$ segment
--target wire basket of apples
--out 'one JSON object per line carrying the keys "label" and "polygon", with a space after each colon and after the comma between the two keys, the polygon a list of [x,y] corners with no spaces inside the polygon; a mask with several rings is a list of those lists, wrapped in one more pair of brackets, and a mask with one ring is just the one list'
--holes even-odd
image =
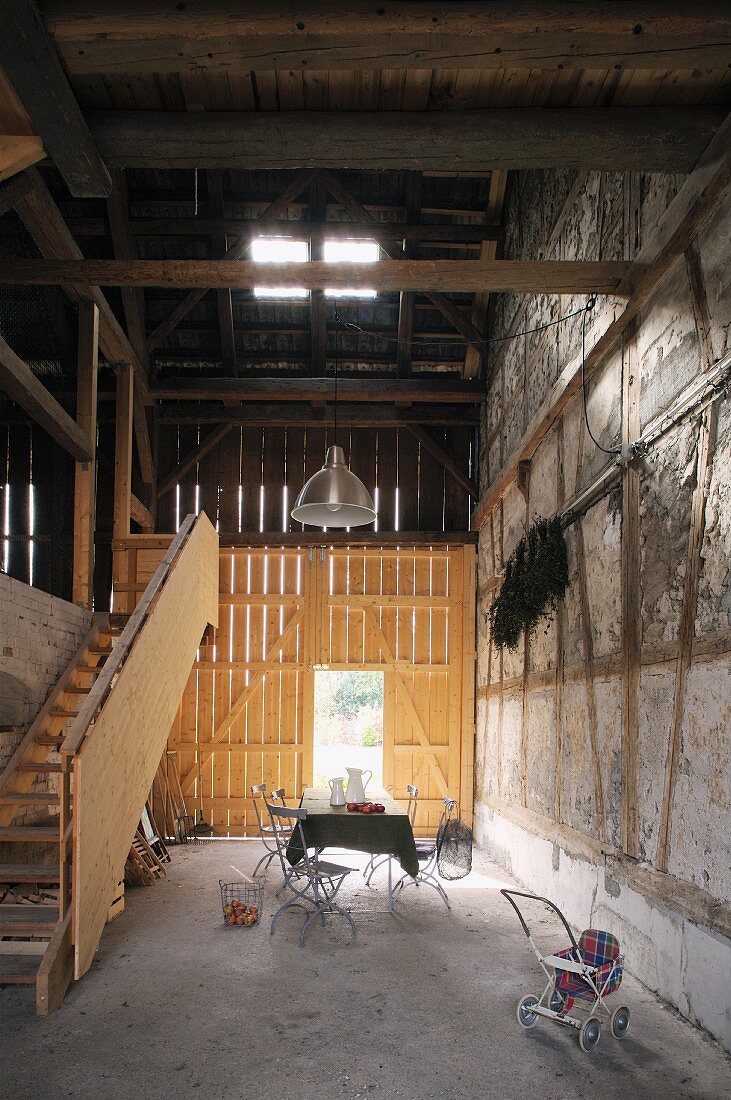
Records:
{"label": "wire basket of apples", "polygon": [[346,806],[348,812],[357,812],[366,814],[379,813],[385,813],[385,805],[368,801],[364,803],[347,803]]}
{"label": "wire basket of apples", "polygon": [[260,922],[263,910],[264,886],[264,878],[256,880],[247,878],[233,883],[226,883],[219,879],[224,924],[229,927],[252,927]]}

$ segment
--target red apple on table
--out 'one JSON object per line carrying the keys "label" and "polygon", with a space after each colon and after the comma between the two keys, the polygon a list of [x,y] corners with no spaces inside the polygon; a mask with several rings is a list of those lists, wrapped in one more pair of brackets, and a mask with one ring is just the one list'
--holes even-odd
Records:
{"label": "red apple on table", "polygon": [[358,810],[358,806],[356,803],[350,802],[351,803],[347,803],[347,809],[349,812],[353,812]]}
{"label": "red apple on table", "polygon": [[385,806],[381,804],[375,804],[373,808],[373,812],[382,813],[386,812],[385,811]]}

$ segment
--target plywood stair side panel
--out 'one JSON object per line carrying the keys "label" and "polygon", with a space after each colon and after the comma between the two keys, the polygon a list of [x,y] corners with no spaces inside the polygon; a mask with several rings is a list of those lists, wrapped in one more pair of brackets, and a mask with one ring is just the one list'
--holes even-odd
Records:
{"label": "plywood stair side panel", "polygon": [[142,809],[167,742],[169,733],[205,627],[218,624],[218,536],[206,517],[200,516],[150,611],[102,709],[74,761],[74,884],[75,978],[83,976],[93,959]]}

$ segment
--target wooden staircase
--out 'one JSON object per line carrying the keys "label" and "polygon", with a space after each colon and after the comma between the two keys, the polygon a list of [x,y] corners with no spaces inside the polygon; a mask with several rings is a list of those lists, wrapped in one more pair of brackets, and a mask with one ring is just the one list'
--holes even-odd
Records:
{"label": "wooden staircase", "polygon": [[0,777],[0,983],[35,985],[37,1013],[44,1016],[61,1003],[71,981],[82,977],[93,961],[132,841],[204,631],[218,616],[218,536],[206,516],[187,516],[129,616],[95,615],[90,631]]}
{"label": "wooden staircase", "polygon": [[[37,1010],[43,1015],[54,1007],[53,969],[42,966],[50,943],[62,925],[69,907],[68,838],[62,834],[62,766],[60,752],[67,728],[111,654],[115,637],[121,632],[127,617],[96,615],[89,632],[0,777],[0,971],[0,984],[36,985]],[[47,789],[50,777],[57,790],[36,790],[40,780]],[[69,773],[69,800],[72,795]]]}

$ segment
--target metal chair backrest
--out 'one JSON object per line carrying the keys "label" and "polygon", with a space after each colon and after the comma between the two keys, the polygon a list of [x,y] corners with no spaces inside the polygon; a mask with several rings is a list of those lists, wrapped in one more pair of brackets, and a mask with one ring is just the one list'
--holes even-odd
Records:
{"label": "metal chair backrest", "polygon": [[258,785],[252,785],[250,789],[258,824],[260,835],[264,835],[264,822],[259,805],[260,801],[266,804],[266,783],[262,783]]}
{"label": "metal chair backrest", "polygon": [[419,793],[419,789],[415,786],[411,784],[407,785],[408,800],[407,813],[412,829],[414,828],[417,809],[417,805]]}
{"label": "metal chair backrest", "polygon": [[274,830],[274,837],[283,871],[285,875],[292,870],[287,861],[287,850],[293,835],[297,834],[303,854],[302,864],[309,872],[311,862],[308,855],[302,824],[307,817],[307,810],[300,808],[291,808],[266,802],[267,807]]}
{"label": "metal chair backrest", "polygon": [[455,809],[459,809],[457,801],[447,796],[443,796],[444,807],[440,819],[436,837],[436,849],[438,854],[441,843],[443,832],[452,813]]}
{"label": "metal chair backrest", "polygon": [[286,807],[285,792],[285,788],[280,788],[271,792],[271,799],[272,803],[280,802],[283,807]]}

